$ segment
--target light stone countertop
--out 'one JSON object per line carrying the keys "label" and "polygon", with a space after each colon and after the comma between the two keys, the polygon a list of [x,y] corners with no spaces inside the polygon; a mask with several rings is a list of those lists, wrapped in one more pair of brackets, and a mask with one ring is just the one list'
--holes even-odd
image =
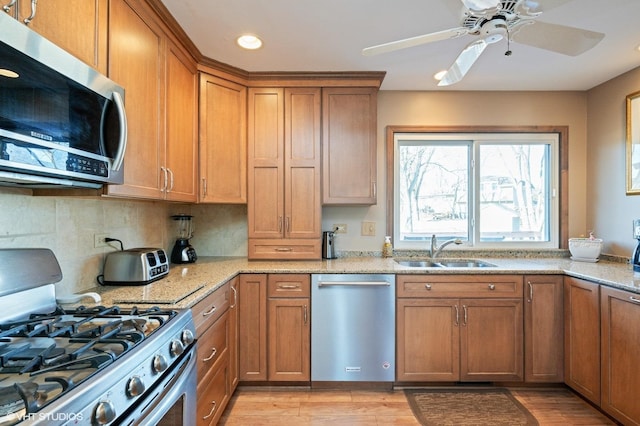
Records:
{"label": "light stone countertop", "polygon": [[107,306],[113,305],[146,307],[157,306],[178,309],[191,307],[227,281],[240,273],[382,273],[405,274],[563,274],[640,294],[640,273],[634,272],[630,264],[602,261],[595,263],[573,261],[568,258],[496,258],[482,257],[481,260],[493,263],[497,267],[473,268],[412,268],[399,265],[392,258],[368,257],[354,257],[317,261],[250,261],[245,258],[217,257],[203,257],[193,264],[176,265],[172,263],[168,276],[153,283],[142,286],[108,286],[98,287],[88,290],[97,292],[102,298],[101,304]]}

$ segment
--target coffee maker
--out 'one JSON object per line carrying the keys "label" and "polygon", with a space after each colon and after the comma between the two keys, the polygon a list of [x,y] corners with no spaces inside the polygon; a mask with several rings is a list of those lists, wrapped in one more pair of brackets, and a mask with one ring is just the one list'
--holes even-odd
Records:
{"label": "coffee maker", "polygon": [[185,263],[193,263],[198,259],[194,248],[190,244],[189,240],[193,235],[192,220],[193,216],[184,214],[179,214],[171,216],[173,220],[177,221],[177,238],[172,251],[171,258],[172,263],[180,264]]}
{"label": "coffee maker", "polygon": [[633,220],[633,232],[634,238],[638,241],[632,257],[631,262],[633,266],[633,270],[640,272],[640,219]]}

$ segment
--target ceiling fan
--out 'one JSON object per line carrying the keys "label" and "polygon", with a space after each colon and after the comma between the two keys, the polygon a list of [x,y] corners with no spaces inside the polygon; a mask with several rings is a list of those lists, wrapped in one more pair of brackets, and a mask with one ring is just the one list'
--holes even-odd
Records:
{"label": "ceiling fan", "polygon": [[[605,37],[602,33],[561,25],[542,22],[536,19],[542,14],[541,3],[547,10],[572,0],[461,0],[464,7],[460,26],[445,30],[382,44],[363,49],[362,54],[368,56],[389,52],[433,42],[456,38],[467,35],[475,36],[474,40],[465,47],[440,81],[438,86],[447,86],[460,82],[488,45],[492,44],[504,39],[571,56],[576,56],[592,48]],[[508,48],[504,55],[510,56],[511,52]]]}

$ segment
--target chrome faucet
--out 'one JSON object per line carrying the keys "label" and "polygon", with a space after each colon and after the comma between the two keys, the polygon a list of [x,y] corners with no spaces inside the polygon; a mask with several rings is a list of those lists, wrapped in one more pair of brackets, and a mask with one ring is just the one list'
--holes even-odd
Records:
{"label": "chrome faucet", "polygon": [[458,245],[462,244],[462,240],[458,239],[451,239],[444,242],[438,247],[437,244],[437,239],[435,234],[431,237],[430,257],[435,259],[440,253],[447,245],[454,244]]}

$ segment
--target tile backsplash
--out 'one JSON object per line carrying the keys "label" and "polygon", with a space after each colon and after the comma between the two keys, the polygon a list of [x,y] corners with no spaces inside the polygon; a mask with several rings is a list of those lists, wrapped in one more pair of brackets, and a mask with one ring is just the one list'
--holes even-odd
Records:
{"label": "tile backsplash", "polygon": [[104,234],[122,241],[125,248],[142,247],[163,247],[169,254],[176,235],[176,223],[170,219],[171,214],[186,213],[194,215],[195,234],[191,241],[199,256],[246,256],[247,227],[246,206],[204,205],[190,205],[174,204],[156,201],[143,201],[92,197],[32,196],[29,190],[0,188],[0,248],[49,248],[55,253],[63,273],[63,280],[55,286],[59,295],[83,291],[96,285],[96,276],[101,273],[105,254],[121,247],[116,243],[111,247],[94,248],[94,234]]}

